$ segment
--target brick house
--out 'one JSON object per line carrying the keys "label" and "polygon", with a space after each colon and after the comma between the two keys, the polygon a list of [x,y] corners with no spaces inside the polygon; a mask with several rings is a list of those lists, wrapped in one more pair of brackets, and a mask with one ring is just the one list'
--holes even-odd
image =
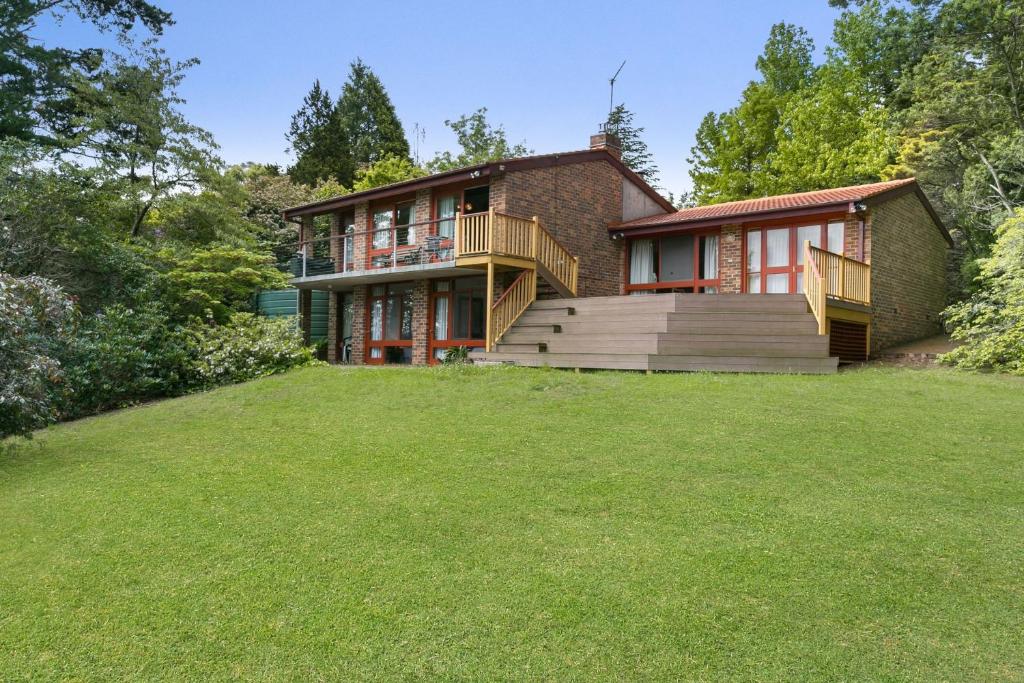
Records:
{"label": "brick house", "polygon": [[891,345],[937,333],[945,296],[945,265],[950,236],[913,178],[678,210],[621,162],[616,136],[600,133],[586,150],[490,162],[288,209],[283,217],[298,224],[300,242],[291,266],[306,331],[312,290],[329,292],[328,358],[332,363],[437,363],[451,347],[470,347],[476,360],[573,367],[831,372],[839,360],[857,360]]}

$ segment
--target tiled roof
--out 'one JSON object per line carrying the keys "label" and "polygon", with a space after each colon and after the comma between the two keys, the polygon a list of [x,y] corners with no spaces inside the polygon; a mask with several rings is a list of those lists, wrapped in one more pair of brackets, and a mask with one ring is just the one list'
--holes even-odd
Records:
{"label": "tiled roof", "polygon": [[625,229],[721,219],[805,208],[813,208],[844,203],[861,201],[888,191],[916,183],[914,177],[870,184],[759,198],[683,209],[676,212],[641,218],[615,225],[612,229]]}

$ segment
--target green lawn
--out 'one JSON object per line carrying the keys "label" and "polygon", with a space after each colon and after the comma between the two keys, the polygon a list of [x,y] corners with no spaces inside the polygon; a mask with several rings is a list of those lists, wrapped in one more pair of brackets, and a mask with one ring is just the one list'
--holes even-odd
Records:
{"label": "green lawn", "polygon": [[355,370],[321,367],[52,428],[0,454],[0,679],[212,680],[424,679],[971,680],[1024,680],[1024,381],[944,371],[860,370],[827,377],[592,373],[513,369]]}

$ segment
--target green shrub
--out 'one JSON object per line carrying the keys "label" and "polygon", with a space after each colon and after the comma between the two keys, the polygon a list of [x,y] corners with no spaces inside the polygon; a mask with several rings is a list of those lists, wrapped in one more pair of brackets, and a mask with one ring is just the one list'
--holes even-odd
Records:
{"label": "green shrub", "polygon": [[459,346],[455,347],[449,347],[445,352],[442,362],[445,365],[458,365],[467,364],[469,361],[469,348],[465,346]]}
{"label": "green shrub", "polygon": [[68,339],[73,325],[74,304],[58,286],[46,279],[34,276],[18,278],[0,272],[0,438],[12,435],[26,435],[58,418],[54,399],[55,391],[62,380],[61,367],[53,352]]}
{"label": "green shrub", "polygon": [[979,260],[978,288],[968,300],[954,305],[947,309],[946,318],[952,329],[952,338],[963,343],[957,349],[941,357],[942,362],[969,369],[985,369],[1024,375],[1024,211],[1019,211],[996,230],[996,238],[991,257]]}
{"label": "green shrub", "polygon": [[301,334],[290,320],[270,319],[247,313],[235,313],[227,325],[198,325],[189,329],[193,356],[192,373],[202,387],[210,387],[233,382],[243,382],[314,362],[313,349],[304,345]]}
{"label": "green shrub", "polygon": [[133,404],[145,400],[185,393],[194,382],[190,376],[190,357],[189,340],[180,327],[173,325],[157,303],[152,302],[133,309],[116,303],[98,314],[85,318],[76,336],[60,355],[66,374],[66,387],[61,399],[61,411],[64,418],[72,418]]}

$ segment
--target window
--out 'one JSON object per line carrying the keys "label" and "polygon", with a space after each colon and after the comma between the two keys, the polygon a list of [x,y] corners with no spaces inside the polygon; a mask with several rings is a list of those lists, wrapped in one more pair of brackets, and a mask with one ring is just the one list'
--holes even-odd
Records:
{"label": "window", "polygon": [[[367,357],[369,362],[385,362],[390,363],[411,362],[412,323],[413,311],[413,283],[396,283],[385,285],[375,285],[371,287],[368,307],[369,323],[369,339],[367,343]],[[396,347],[405,351],[395,351]]]}
{"label": "window", "polygon": [[373,250],[389,249],[391,245],[391,230],[393,219],[393,212],[391,208],[375,211],[373,215],[373,223],[374,229],[372,243]]}
{"label": "window", "polygon": [[393,261],[385,256],[391,256],[396,249],[416,244],[416,228],[415,201],[405,201],[391,206],[374,208],[371,217],[372,225],[370,245],[371,259],[371,266],[377,267],[394,266]]}
{"label": "window", "polygon": [[479,187],[469,188],[463,191],[463,213],[468,214],[486,212],[489,210],[489,186],[485,185]]}
{"label": "window", "polygon": [[457,195],[451,194],[438,197],[436,208],[438,222],[437,225],[437,235],[445,239],[454,239],[455,220],[459,199]]}
{"label": "window", "polygon": [[745,291],[753,293],[800,293],[803,287],[804,244],[809,241],[812,246],[843,254],[845,225],[841,220],[815,223],[804,222],[798,225],[747,229],[744,243],[745,257]]}
{"label": "window", "polygon": [[438,280],[433,283],[433,289],[431,307],[432,321],[431,326],[430,355],[431,363],[443,360],[444,354],[448,348],[460,346],[481,347],[485,343],[486,319],[486,278],[473,276],[449,280]]}
{"label": "window", "polygon": [[713,233],[672,235],[659,238],[646,238],[630,240],[628,251],[628,278],[626,288],[627,292],[652,291],[671,291],[717,293],[719,285],[718,263],[719,255],[719,234]]}
{"label": "window", "polygon": [[415,202],[408,202],[396,206],[395,211],[395,224],[396,228],[395,233],[398,246],[416,245],[416,228],[410,225],[415,222]]}

